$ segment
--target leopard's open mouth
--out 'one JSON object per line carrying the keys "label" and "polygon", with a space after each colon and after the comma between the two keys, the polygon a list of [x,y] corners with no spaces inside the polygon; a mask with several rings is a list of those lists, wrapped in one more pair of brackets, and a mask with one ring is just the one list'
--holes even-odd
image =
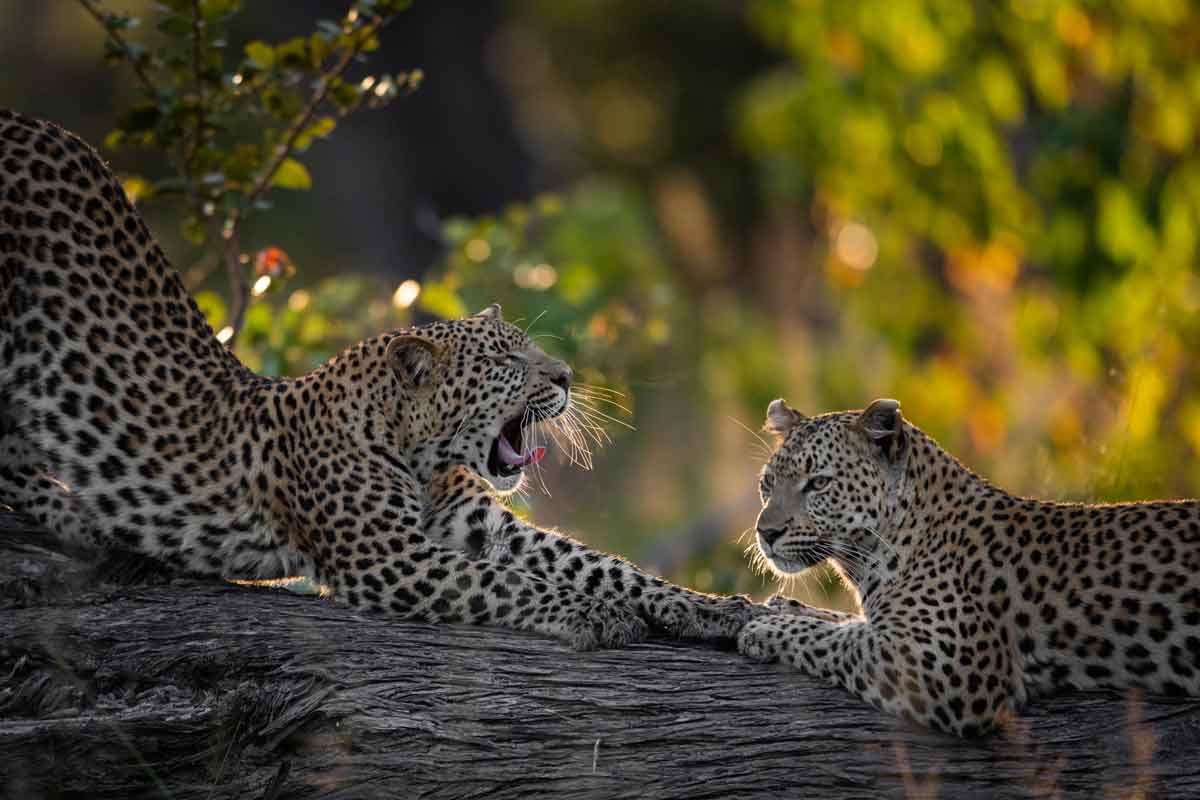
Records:
{"label": "leopard's open mouth", "polygon": [[491,474],[503,477],[511,477],[520,473],[524,467],[540,462],[546,453],[545,447],[538,446],[525,449],[524,422],[529,416],[523,412],[503,425],[490,450],[487,465]]}

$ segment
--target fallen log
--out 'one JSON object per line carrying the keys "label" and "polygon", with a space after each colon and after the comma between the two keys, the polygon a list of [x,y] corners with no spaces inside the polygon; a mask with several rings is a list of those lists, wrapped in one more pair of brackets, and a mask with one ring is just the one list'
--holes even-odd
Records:
{"label": "fallen log", "polygon": [[16,798],[404,798],[881,797],[1200,796],[1200,702],[1111,693],[1076,694],[1038,701],[996,736],[964,742],[889,718],[838,690],[787,669],[751,663],[730,652],[676,642],[647,643],[619,651],[576,653],[554,641],[497,629],[417,624],[358,615],[328,602],[276,589],[173,580],[139,564],[90,563],[69,557],[13,514],[0,514],[0,796]]}

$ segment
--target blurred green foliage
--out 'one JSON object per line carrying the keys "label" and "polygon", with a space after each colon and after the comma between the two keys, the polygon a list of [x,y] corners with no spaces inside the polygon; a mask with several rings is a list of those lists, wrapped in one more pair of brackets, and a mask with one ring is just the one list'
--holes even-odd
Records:
{"label": "blurred green foliage", "polygon": [[[863,405],[877,395],[899,397],[909,418],[986,476],[1019,493],[1094,499],[1197,495],[1200,484],[1200,395],[1196,393],[1200,295],[1196,274],[1200,203],[1200,59],[1200,13],[1187,0],[1004,0],[985,4],[942,0],[695,0],[683,14],[676,4],[635,0],[510,0],[492,55],[523,136],[569,188],[486,216],[445,222],[446,258],[432,273],[386,293],[346,279],[283,294],[274,283],[250,311],[238,352],[267,371],[301,371],[360,333],[424,315],[455,316],[497,301],[550,349],[570,358],[586,383],[617,387],[636,433],[618,426],[595,474],[556,474],[546,521],[564,523],[594,543],[632,555],[704,589],[758,589],[730,535],[754,522],[754,471],[763,459],[753,433],[770,398],[784,396],[809,413]],[[224,164],[238,149],[215,150],[205,197],[236,210],[276,139],[266,135],[247,173]],[[255,44],[238,68],[250,87],[276,81],[285,62],[302,75],[314,65],[284,47]],[[242,117],[287,122],[295,107],[278,117],[261,90],[229,106],[231,132]],[[215,294],[201,298],[218,328],[225,313]],[[171,113],[140,129],[169,138]],[[706,539],[696,521],[714,524],[722,535]],[[233,92],[228,70],[211,90]],[[829,583],[810,582],[806,590],[828,597]],[[331,29],[320,47],[346,47]],[[296,170],[282,185],[309,182]]]}
{"label": "blurred green foliage", "polygon": [[[622,2],[559,4],[529,0],[509,33],[518,116],[547,141],[567,140],[595,166],[537,238],[503,218],[453,228],[454,252],[441,279],[477,301],[504,293],[526,315],[545,308],[551,329],[567,332],[583,363],[624,371],[627,386],[671,370],[676,397],[658,399],[691,438],[646,434],[679,448],[651,479],[660,496],[639,512],[643,531],[667,498],[684,498],[683,507],[731,502],[730,480],[750,487],[752,465],[732,474],[746,440],[721,432],[730,414],[756,426],[766,399],[783,394],[810,413],[863,405],[876,395],[898,396],[909,417],[986,475],[1017,492],[1097,500],[1197,494],[1200,483],[1200,399],[1196,392],[1200,291],[1196,273],[1200,204],[1200,60],[1200,13],[1184,0],[1085,2],[1030,0],[977,4],[943,0],[754,0],[741,12],[727,4],[697,2],[686,20],[667,4]],[[742,24],[771,56],[734,88],[710,73],[738,41],[706,59],[707,33]],[[716,570],[716,586],[744,585],[731,548],[691,563],[689,578]],[[543,263],[557,271],[553,285],[522,289],[521,266]],[[489,243],[491,255],[477,264],[469,252],[472,236]],[[628,445],[653,464],[655,445]],[[638,421],[659,424],[652,410],[641,409]]]}
{"label": "blurred green foliage", "polygon": [[1200,204],[1200,163],[1195,148],[1200,117],[1200,69],[1194,57],[1200,19],[1190,2],[1073,2],[1026,0],[981,5],[923,0],[848,3],[760,0],[749,7],[751,25],[785,60],[747,85],[735,119],[741,143],[754,155],[769,202],[802,208],[816,237],[811,251],[846,322],[876,333],[884,348],[876,367],[834,393],[842,403],[860,403],[868,391],[887,388],[903,399],[911,416],[969,454],[1001,465],[1001,478],[1018,489],[1041,490],[1031,464],[1038,453],[1058,491],[1103,498],[1195,493],[1200,473],[1193,465],[1200,443],[1194,387],[1198,289],[1195,272]]}

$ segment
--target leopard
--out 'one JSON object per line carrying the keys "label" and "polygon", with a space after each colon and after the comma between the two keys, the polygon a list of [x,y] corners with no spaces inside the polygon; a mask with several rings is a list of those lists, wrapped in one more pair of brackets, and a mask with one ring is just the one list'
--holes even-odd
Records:
{"label": "leopard", "polygon": [[819,564],[830,563],[857,595],[859,611],[848,613],[819,609],[779,595],[767,603],[776,613],[751,620],[738,636],[739,651],[755,660],[784,664],[844,689],[878,709],[947,734],[973,738],[1005,729],[1033,696],[1078,690],[1135,690],[1175,696],[1200,695],[1200,502],[1189,500],[1094,504],[1050,501],[1014,495],[980,477],[905,418],[896,399],[878,399],[863,409],[807,417],[780,399],[769,404],[764,428],[778,440],[758,479],[762,506],[755,524],[754,544],[761,564],[783,576],[797,575]]}
{"label": "leopard", "polygon": [[543,351],[524,329],[505,320],[498,304],[470,316],[392,330],[351,345],[309,373],[292,378],[259,376],[221,342],[113,173],[92,147],[53,123],[0,109],[0,501],[31,517],[53,535],[84,547],[146,556],[179,573],[226,580],[309,577],[329,598],[357,610],[431,622],[491,625],[554,637],[579,650],[623,646],[654,632],[731,642],[755,609],[747,598],[701,594],[648,575],[629,562],[519,520],[503,504],[546,450],[528,446],[537,427],[558,422],[573,401],[571,367]]}

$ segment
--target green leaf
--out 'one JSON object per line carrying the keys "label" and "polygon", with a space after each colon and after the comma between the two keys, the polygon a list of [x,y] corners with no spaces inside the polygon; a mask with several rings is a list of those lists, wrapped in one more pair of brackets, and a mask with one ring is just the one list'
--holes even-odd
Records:
{"label": "green leaf", "polygon": [[199,6],[202,17],[206,22],[213,22],[229,16],[241,10],[242,3],[241,0],[199,0]]}
{"label": "green leaf", "polygon": [[140,26],[140,20],[137,18],[121,14],[111,12],[103,15],[103,23],[106,28],[118,31],[130,29]]}
{"label": "green leaf", "polygon": [[316,25],[318,30],[318,35],[324,37],[327,41],[331,41],[341,34],[342,29],[340,24],[326,19],[322,19],[317,21]]}
{"label": "green leaf", "polygon": [[183,221],[181,225],[181,233],[188,242],[196,246],[200,246],[204,244],[206,237],[206,228],[202,220],[193,215],[188,215]]}
{"label": "green leaf", "polygon": [[274,55],[276,64],[284,69],[304,69],[309,66],[309,43],[307,37],[296,37],[276,46]]}
{"label": "green leaf", "polygon": [[275,53],[272,47],[264,42],[260,41],[255,41],[248,43],[245,47],[245,53],[247,57],[257,68],[265,70],[273,67],[275,62]]}
{"label": "green leaf", "polygon": [[204,291],[196,294],[196,301],[199,308],[213,328],[217,330],[224,324],[227,314],[226,306],[220,295],[211,291]]}
{"label": "green leaf", "polygon": [[241,183],[248,182],[261,167],[262,163],[262,154],[258,147],[252,144],[240,144],[221,161],[220,169],[230,181]]}
{"label": "green leaf", "polygon": [[332,85],[330,91],[330,97],[336,105],[343,109],[352,105],[358,101],[360,94],[359,84],[353,84],[337,79]]}
{"label": "green leaf", "polygon": [[280,165],[271,179],[271,185],[293,190],[307,190],[311,188],[311,177],[304,165],[294,159],[287,158]]}
{"label": "green leaf", "polygon": [[309,56],[311,65],[313,69],[319,69],[332,51],[332,45],[328,39],[318,33],[313,33],[309,39]]}
{"label": "green leaf", "polygon": [[452,289],[444,282],[431,282],[424,285],[418,300],[419,306],[424,310],[439,317],[446,319],[452,319],[467,316],[467,310],[465,304],[456,291]]}
{"label": "green leaf", "polygon": [[154,187],[145,179],[135,175],[129,175],[120,177],[121,184],[130,202],[136,204],[142,200],[152,199],[154,192]]}
{"label": "green leaf", "polygon": [[336,126],[336,120],[332,117],[326,116],[317,120],[300,134],[297,138],[295,144],[295,149],[300,152],[307,150],[311,146],[313,138],[324,138],[330,134]]}
{"label": "green leaf", "polygon": [[260,345],[268,342],[275,327],[273,309],[269,303],[255,303],[247,309],[241,333],[240,342],[246,346]]}
{"label": "green leaf", "polygon": [[411,6],[411,0],[378,0],[377,5],[378,13],[383,14],[393,14],[406,9]]}

